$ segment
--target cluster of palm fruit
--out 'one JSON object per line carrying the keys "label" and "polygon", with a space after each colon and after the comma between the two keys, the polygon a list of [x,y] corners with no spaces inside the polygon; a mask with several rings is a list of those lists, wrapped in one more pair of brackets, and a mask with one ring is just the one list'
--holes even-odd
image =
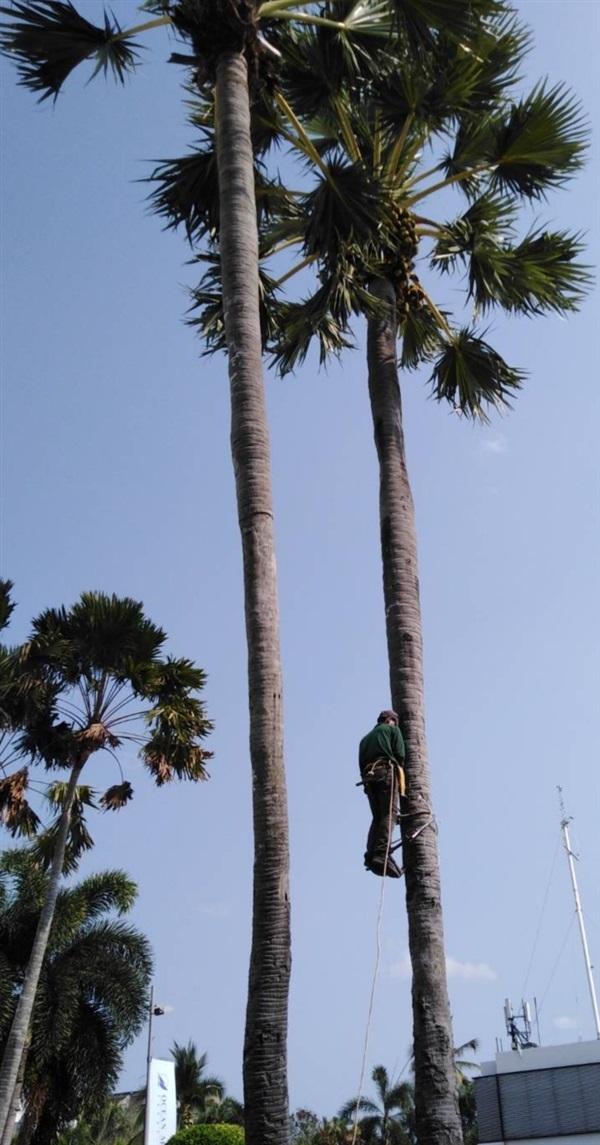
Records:
{"label": "cluster of palm fruit", "polygon": [[394,251],[388,273],[395,286],[398,312],[400,319],[412,310],[421,309],[425,304],[425,294],[414,271],[414,260],[418,251],[418,238],[415,219],[410,211],[394,203],[391,210],[395,222],[394,233]]}

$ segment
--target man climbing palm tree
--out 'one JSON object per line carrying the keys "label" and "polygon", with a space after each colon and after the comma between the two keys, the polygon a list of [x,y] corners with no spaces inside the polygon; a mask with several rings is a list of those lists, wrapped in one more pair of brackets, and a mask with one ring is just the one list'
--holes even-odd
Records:
{"label": "man climbing palm tree", "polygon": [[402,873],[391,855],[391,838],[393,827],[398,818],[399,804],[399,793],[403,793],[403,766],[405,755],[404,741],[398,725],[398,714],[392,710],[384,710],[379,715],[375,727],[362,738],[359,747],[359,765],[364,789],[369,801],[372,817],[365,856],[365,867],[377,875],[399,878]]}

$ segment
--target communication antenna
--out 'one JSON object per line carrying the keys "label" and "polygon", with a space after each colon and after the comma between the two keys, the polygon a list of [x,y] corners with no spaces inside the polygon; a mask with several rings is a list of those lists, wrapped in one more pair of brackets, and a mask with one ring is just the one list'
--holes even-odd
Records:
{"label": "communication antenna", "polygon": [[531,1012],[529,1004],[522,1000],[520,1013],[515,1014],[513,1009],[512,1002],[507,998],[504,1005],[504,1012],[507,1032],[511,1040],[512,1049],[521,1054],[523,1048],[534,1048],[536,1044],[531,1041]]}
{"label": "communication antenna", "polygon": [[558,785],[559,800],[561,815],[561,827],[563,835],[564,847],[567,855],[573,890],[584,956],[585,965],[593,1012],[596,1030],[596,1037],[600,1040],[600,1016],[592,971],[593,969],[590,958],[575,871],[574,861],[577,857],[571,849],[568,827],[571,817],[566,816],[562,792],[562,788]]}

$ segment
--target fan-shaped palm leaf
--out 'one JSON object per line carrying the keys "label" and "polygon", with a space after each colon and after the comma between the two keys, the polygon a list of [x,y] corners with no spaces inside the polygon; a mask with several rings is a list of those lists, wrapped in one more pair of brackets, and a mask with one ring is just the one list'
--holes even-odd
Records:
{"label": "fan-shaped palm leaf", "polygon": [[494,181],[500,188],[534,199],[544,197],[549,190],[560,187],[581,168],[588,143],[588,130],[581,105],[561,83],[550,89],[544,81],[536,85],[528,97],[513,106],[507,118],[495,126],[492,160],[496,165]]}
{"label": "fan-shaped palm leaf", "polygon": [[510,367],[494,349],[470,328],[463,328],[447,340],[445,349],[436,361],[430,380],[433,396],[438,400],[446,400],[456,409],[474,419],[485,422],[489,420],[486,406],[498,409],[510,407],[511,399],[522,385],[526,375],[523,371]]}
{"label": "fan-shaped palm leaf", "polygon": [[104,12],[104,26],[96,26],[80,15],[69,0],[14,0],[12,7],[0,7],[0,13],[11,17],[11,23],[4,26],[0,38],[1,48],[15,59],[21,83],[32,91],[41,93],[40,102],[52,96],[56,99],[65,81],[73,70],[86,59],[93,58],[96,62],[95,72],[110,70],[121,83],[136,64],[137,52],[132,40],[123,37],[119,23]]}

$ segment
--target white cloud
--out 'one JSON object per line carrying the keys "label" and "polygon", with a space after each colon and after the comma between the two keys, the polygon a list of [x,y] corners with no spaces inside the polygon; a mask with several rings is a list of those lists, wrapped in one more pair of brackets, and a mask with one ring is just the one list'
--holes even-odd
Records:
{"label": "white cloud", "polygon": [[565,1031],[575,1030],[579,1028],[579,1023],[578,1019],[564,1015],[553,1018],[553,1024],[557,1029]]}
{"label": "white cloud", "polygon": [[461,962],[449,956],[446,960],[447,975],[449,979],[459,979],[465,981],[495,981],[497,977],[496,972],[486,963]]}
{"label": "white cloud", "polygon": [[[468,981],[496,981],[497,973],[486,963],[461,962],[451,957],[447,957],[446,962],[447,975],[449,979]],[[406,980],[411,978],[411,966],[408,951],[402,959],[390,966],[390,977]]]}
{"label": "white cloud", "polygon": [[507,451],[508,446],[506,437],[501,434],[484,437],[480,442],[479,448],[482,453],[501,454]]}

